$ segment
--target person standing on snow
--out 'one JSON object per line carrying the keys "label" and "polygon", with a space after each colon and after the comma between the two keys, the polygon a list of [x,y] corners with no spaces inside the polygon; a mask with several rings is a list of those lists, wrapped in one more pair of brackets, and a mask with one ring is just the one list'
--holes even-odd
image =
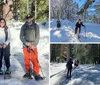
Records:
{"label": "person standing on snow", "polygon": [[80,35],[81,30],[81,26],[85,27],[85,25],[83,25],[82,21],[81,23],[81,20],[80,18],[76,24],[75,30],[75,34],[77,34],[78,36],[78,38],[80,38],[79,33]]}
{"label": "person standing on snow", "polygon": [[73,64],[72,58],[69,58],[69,59],[66,65],[67,71],[67,78],[71,77],[72,68],[72,64]]}
{"label": "person standing on snow", "polygon": [[57,28],[60,28],[61,27],[61,23],[60,20],[57,20]]}
{"label": "person standing on snow", "polygon": [[38,61],[38,57],[37,46],[39,42],[40,34],[38,25],[34,22],[32,20],[33,16],[31,15],[27,15],[26,17],[27,21],[25,23],[22,27],[20,33],[20,40],[22,41],[23,45],[23,47],[24,59],[26,72],[24,76],[23,77],[27,78],[31,78],[32,75],[30,75],[29,71],[31,67],[30,64],[31,61],[33,65],[33,72],[35,73],[34,78],[35,76],[35,80],[42,80],[42,78],[39,74],[40,70],[40,67]]}
{"label": "person standing on snow", "polygon": [[3,75],[4,71],[3,73],[2,66],[2,60],[4,56],[4,60],[7,70],[6,68],[5,74],[11,74],[10,67],[10,31],[6,25],[6,23],[5,19],[1,18],[0,19],[0,74]]}

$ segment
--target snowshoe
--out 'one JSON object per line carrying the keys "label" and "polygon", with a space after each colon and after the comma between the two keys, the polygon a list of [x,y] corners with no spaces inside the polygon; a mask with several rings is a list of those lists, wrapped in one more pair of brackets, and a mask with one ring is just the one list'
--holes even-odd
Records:
{"label": "snowshoe", "polygon": [[69,77],[70,76],[65,77],[68,79]]}
{"label": "snowshoe", "polygon": [[29,71],[30,75],[32,75],[35,79],[36,80],[42,80],[46,77],[42,77],[39,75],[37,76],[35,72],[33,72],[35,71],[30,68]]}
{"label": "snowshoe", "polygon": [[11,73],[9,74],[4,74],[4,79],[11,79]]}
{"label": "snowshoe", "polygon": [[32,77],[29,73],[25,73],[27,74],[24,74],[23,78],[34,79]]}
{"label": "snowshoe", "polygon": [[35,80],[37,81],[41,80],[45,80],[43,79],[46,78],[39,75],[37,76],[35,76]]}
{"label": "snowshoe", "polygon": [[3,75],[3,72],[0,68],[0,75]]}
{"label": "snowshoe", "polygon": [[67,79],[71,79],[71,76],[67,76]]}

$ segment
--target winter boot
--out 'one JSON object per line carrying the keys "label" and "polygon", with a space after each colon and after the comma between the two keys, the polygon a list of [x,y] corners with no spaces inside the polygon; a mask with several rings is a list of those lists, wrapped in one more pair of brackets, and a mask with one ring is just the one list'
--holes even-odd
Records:
{"label": "winter boot", "polygon": [[39,75],[38,75],[36,76],[35,77],[36,82],[37,81],[45,79],[41,76]]}
{"label": "winter boot", "polygon": [[10,69],[8,68],[5,73],[6,74],[10,75],[11,73]]}
{"label": "winter boot", "polygon": [[0,71],[0,75],[3,75],[3,72],[1,68]]}
{"label": "winter boot", "polygon": [[23,77],[24,78],[33,79],[31,75],[29,73],[25,73]]}

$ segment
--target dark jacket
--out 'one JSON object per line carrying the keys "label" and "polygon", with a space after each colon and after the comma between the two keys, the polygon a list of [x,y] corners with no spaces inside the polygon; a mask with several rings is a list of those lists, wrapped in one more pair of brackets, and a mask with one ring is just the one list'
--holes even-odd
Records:
{"label": "dark jacket", "polygon": [[61,22],[59,21],[57,21],[57,27],[60,28],[61,26]]}
{"label": "dark jacket", "polygon": [[76,28],[81,28],[81,26],[85,26],[84,27],[86,26],[82,24],[84,23],[80,22],[79,24],[77,21],[76,26]]}
{"label": "dark jacket", "polygon": [[73,61],[70,59],[69,59],[66,65],[66,66],[68,69],[72,69],[72,67]]}
{"label": "dark jacket", "polygon": [[31,42],[34,46],[38,46],[37,45],[39,42],[40,35],[39,28],[37,24],[33,22],[30,26],[27,21],[22,27],[20,33],[20,39],[23,43],[23,44],[27,46],[28,42]]}

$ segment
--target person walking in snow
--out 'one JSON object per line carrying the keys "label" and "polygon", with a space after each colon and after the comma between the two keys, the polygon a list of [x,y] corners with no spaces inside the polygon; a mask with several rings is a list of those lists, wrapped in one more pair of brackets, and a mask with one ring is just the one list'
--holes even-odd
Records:
{"label": "person walking in snow", "polygon": [[10,67],[10,31],[6,25],[6,23],[5,19],[1,18],[0,19],[0,74],[3,75],[4,71],[3,73],[2,66],[2,60],[4,56],[4,60],[6,67],[5,75],[6,74],[11,74]]}
{"label": "person walking in snow", "polygon": [[72,64],[73,64],[72,58],[69,58],[69,59],[66,65],[67,69],[67,78],[71,77],[72,68]]}
{"label": "person walking in snow", "polygon": [[57,28],[60,28],[61,27],[61,23],[60,20],[57,20]]}
{"label": "person walking in snow", "polygon": [[36,23],[32,21],[33,16],[31,15],[27,15],[26,17],[27,21],[25,23],[22,27],[20,33],[20,40],[22,41],[23,45],[23,47],[24,59],[26,72],[24,76],[23,77],[27,78],[31,78],[32,74],[31,76],[30,71],[31,65],[30,67],[30,63],[31,61],[33,65],[33,69],[32,69],[35,75],[34,74],[35,80],[41,80],[42,78],[39,73],[40,71],[40,67],[38,61],[38,57],[37,44],[38,46],[40,36],[39,27]]}
{"label": "person walking in snow", "polygon": [[79,33],[80,35],[81,30],[81,26],[85,27],[85,25],[83,25],[83,21],[82,23],[80,18],[76,24],[75,30],[75,34],[77,34],[78,36],[78,38],[80,38]]}

